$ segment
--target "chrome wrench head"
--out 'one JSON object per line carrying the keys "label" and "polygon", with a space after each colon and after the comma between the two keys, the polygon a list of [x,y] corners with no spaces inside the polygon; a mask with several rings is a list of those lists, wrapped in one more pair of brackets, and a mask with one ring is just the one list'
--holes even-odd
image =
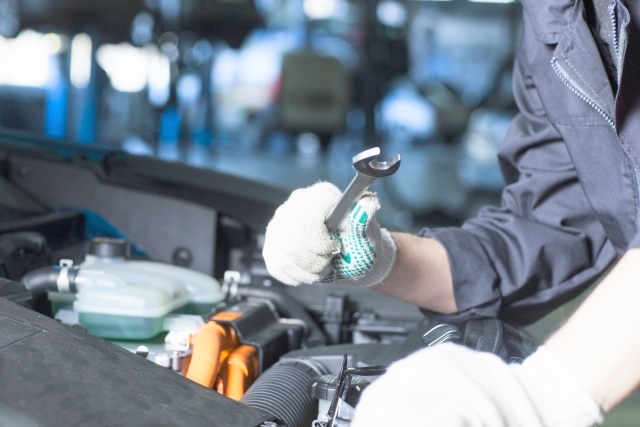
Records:
{"label": "chrome wrench head", "polygon": [[375,147],[364,151],[353,157],[353,168],[359,173],[372,178],[376,178],[389,176],[395,173],[400,168],[400,155],[398,154],[394,155],[391,159],[381,162],[373,161],[380,153],[380,147]]}
{"label": "chrome wrench head", "polygon": [[357,202],[376,178],[383,177],[391,175],[397,171],[400,165],[400,155],[397,154],[389,160],[384,162],[377,162],[373,160],[381,153],[379,147],[375,147],[364,151],[352,158],[353,166],[356,171],[356,175],[343,194],[341,198],[331,214],[326,219],[325,224],[330,232],[335,232],[346,217],[349,210],[353,204]]}

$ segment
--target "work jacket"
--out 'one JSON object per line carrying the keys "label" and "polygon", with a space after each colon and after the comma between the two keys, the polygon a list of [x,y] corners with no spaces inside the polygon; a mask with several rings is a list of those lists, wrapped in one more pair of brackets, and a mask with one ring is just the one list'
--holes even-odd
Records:
{"label": "work jacket", "polygon": [[594,37],[586,21],[583,0],[521,0],[524,7],[524,29],[522,42],[514,64],[514,95],[519,111],[509,128],[499,154],[500,165],[505,184],[500,207],[486,207],[460,228],[425,229],[420,234],[438,239],[446,248],[453,276],[455,300],[460,313],[453,316],[430,314],[446,321],[461,321],[475,317],[496,317],[520,325],[533,323],[556,307],[579,294],[598,278],[627,248],[640,246],[638,230],[638,192],[635,171],[640,165],[640,60],[638,45],[627,43],[631,28],[628,12],[620,3],[616,6],[614,15],[619,57],[617,91],[612,87]]}

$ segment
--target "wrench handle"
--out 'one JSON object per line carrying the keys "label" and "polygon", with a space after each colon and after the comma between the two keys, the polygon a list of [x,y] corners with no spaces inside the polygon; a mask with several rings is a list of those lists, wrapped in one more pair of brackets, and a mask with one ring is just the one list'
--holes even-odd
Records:
{"label": "wrench handle", "polygon": [[325,224],[328,230],[332,233],[336,231],[347,216],[350,209],[361,197],[376,178],[357,173],[356,175],[342,195],[339,201],[331,214],[325,219]]}

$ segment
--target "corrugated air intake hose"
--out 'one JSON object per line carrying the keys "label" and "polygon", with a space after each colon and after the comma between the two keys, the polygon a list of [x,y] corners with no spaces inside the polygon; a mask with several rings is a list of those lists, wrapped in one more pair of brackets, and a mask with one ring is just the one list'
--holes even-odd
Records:
{"label": "corrugated air intake hose", "polygon": [[309,427],[318,414],[315,400],[310,396],[310,386],[314,378],[325,373],[323,369],[314,360],[299,360],[289,360],[276,364],[264,372],[253,384],[242,397],[241,402],[257,409],[266,411],[285,422],[288,427]]}

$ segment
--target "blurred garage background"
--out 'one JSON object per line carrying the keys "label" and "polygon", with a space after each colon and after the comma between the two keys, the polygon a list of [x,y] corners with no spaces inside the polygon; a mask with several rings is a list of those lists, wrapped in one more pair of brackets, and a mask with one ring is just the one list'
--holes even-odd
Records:
{"label": "blurred garage background", "polygon": [[381,145],[384,157],[400,152],[404,164],[399,174],[375,185],[385,204],[380,220],[394,229],[411,230],[426,224],[458,224],[486,202],[495,202],[502,183],[494,155],[514,111],[509,74],[521,27],[521,6],[511,2],[355,0],[123,0],[105,2],[77,0],[0,0],[0,127],[86,144],[93,144],[224,171],[292,189],[324,178],[343,188],[352,179],[351,156],[366,148]]}

